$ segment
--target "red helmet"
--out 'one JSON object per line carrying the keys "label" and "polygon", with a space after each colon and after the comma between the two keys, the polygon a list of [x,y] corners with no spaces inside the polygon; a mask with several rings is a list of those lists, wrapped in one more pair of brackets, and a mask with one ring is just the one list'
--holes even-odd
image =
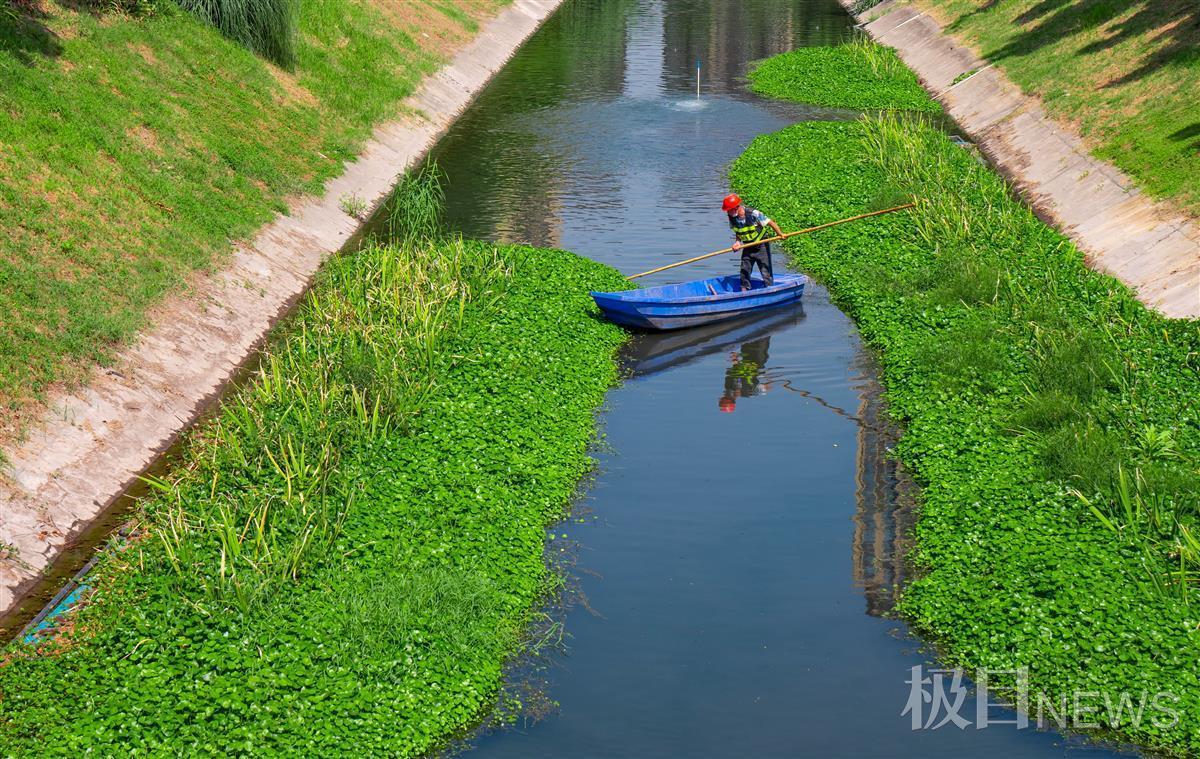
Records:
{"label": "red helmet", "polygon": [[725,197],[722,204],[723,211],[729,213],[738,208],[743,203],[737,194],[730,194]]}
{"label": "red helmet", "polygon": [[731,413],[735,411],[736,407],[736,403],[735,399],[729,396],[722,396],[719,400],[719,411],[726,413]]}

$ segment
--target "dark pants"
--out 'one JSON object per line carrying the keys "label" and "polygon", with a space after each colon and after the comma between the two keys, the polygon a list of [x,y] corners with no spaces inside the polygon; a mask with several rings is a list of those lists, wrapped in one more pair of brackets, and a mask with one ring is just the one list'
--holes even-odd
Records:
{"label": "dark pants", "polygon": [[741,255],[740,275],[741,279],[741,286],[743,290],[750,289],[750,282],[754,264],[758,265],[761,276],[766,286],[771,286],[773,282],[773,276],[771,260],[770,243],[743,248]]}

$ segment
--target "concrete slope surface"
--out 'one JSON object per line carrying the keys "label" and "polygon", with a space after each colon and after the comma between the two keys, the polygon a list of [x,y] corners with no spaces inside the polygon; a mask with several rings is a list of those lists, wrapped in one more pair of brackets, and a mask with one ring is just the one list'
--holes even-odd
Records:
{"label": "concrete slope surface", "polygon": [[8,462],[0,483],[0,617],[12,610],[64,548],[102,514],[214,399],[236,371],[259,346],[273,324],[305,290],[324,258],[342,248],[361,224],[340,209],[340,198],[352,194],[364,199],[373,210],[385,200],[398,175],[417,162],[515,52],[564,0],[514,0],[439,72],[427,78],[405,105],[419,115],[378,127],[360,157],[326,186],[323,196],[307,200],[260,231],[250,244],[238,246],[228,266],[200,282],[191,295],[170,300],[154,310],[151,328],[86,387],[51,404],[51,410],[22,443],[3,453]]}
{"label": "concrete slope surface", "polygon": [[[888,0],[858,16],[869,35],[883,44],[893,47],[990,161],[1014,185],[1039,216],[1067,234],[1081,247],[1093,267],[1111,274],[1132,288],[1142,302],[1173,318],[1200,318],[1200,227],[1166,204],[1154,201],[1139,190],[1131,178],[1113,166],[1092,156],[1077,134],[1048,117],[1036,99],[1026,95],[1000,71],[949,37],[933,18],[896,0]],[[854,0],[840,0],[849,10]]]}

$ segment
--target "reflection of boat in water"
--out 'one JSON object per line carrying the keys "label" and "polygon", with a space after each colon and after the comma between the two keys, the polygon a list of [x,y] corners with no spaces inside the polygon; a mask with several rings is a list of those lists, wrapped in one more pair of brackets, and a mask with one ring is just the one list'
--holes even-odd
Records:
{"label": "reflection of boat in water", "polygon": [[798,323],[805,318],[803,305],[798,303],[793,306],[779,309],[766,314],[757,314],[682,331],[641,335],[635,338],[623,354],[631,369],[632,377],[648,376],[670,368],[680,366],[707,355],[765,336],[778,329]]}

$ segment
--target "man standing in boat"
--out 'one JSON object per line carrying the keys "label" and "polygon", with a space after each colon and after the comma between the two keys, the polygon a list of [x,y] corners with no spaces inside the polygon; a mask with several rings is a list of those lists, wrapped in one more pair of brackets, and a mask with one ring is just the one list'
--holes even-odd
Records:
{"label": "man standing in boat", "polygon": [[722,206],[727,215],[735,237],[733,250],[741,252],[740,276],[742,290],[749,290],[751,286],[751,274],[756,263],[765,285],[770,287],[773,283],[770,243],[756,243],[771,236],[771,230],[776,237],[783,234],[778,224],[766,216],[761,211],[745,206],[737,194],[730,194],[724,198]]}

